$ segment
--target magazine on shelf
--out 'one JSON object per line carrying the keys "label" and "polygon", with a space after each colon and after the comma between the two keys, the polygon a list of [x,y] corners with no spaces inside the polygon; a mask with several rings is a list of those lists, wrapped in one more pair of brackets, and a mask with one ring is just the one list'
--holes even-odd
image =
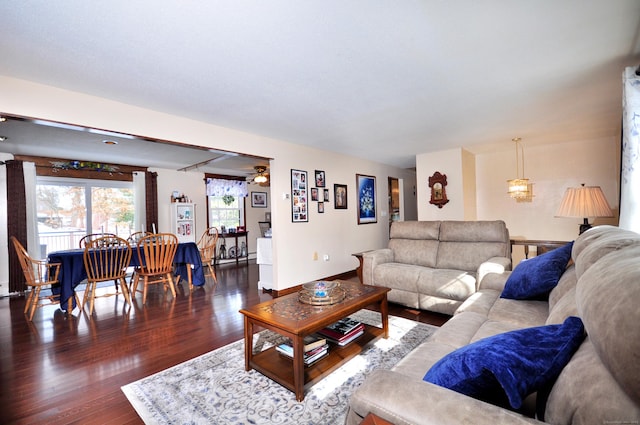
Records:
{"label": "magazine on shelf", "polygon": [[364,334],[364,327],[362,327],[357,330],[348,336],[341,340],[336,340],[331,342],[333,342],[340,346],[344,346],[356,339],[360,336]]}
{"label": "magazine on shelf", "polygon": [[354,335],[358,335],[356,337],[364,333],[365,328],[363,324],[359,322],[354,326],[349,326],[349,331],[345,333],[339,332],[341,331],[336,331],[335,326],[322,329],[319,333],[331,341],[338,344],[343,345],[355,338]]}
{"label": "magazine on shelf", "polygon": [[349,317],[340,319],[340,320],[324,328],[321,332],[324,336],[328,333],[335,336],[342,335],[346,335],[353,331],[356,328],[362,325],[362,323]]}
{"label": "magazine on shelf", "polygon": [[[328,353],[328,345],[325,343],[324,345],[315,348],[309,351],[304,353],[304,364],[308,365],[314,362],[322,357]],[[276,346],[276,350],[283,355],[288,358],[293,358],[293,349],[288,345],[284,343]]]}
{"label": "magazine on shelf", "polygon": [[[303,338],[304,347],[304,351],[307,352],[316,348],[322,346],[326,345],[326,340],[323,336],[316,334],[311,334]],[[291,347],[291,352],[293,352],[293,344],[291,339],[287,339],[284,343]]]}

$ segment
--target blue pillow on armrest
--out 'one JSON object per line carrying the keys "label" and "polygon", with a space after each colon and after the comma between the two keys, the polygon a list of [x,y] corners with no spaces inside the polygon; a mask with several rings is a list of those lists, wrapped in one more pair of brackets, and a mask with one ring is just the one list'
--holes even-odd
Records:
{"label": "blue pillow on armrest", "polygon": [[523,329],[509,332],[482,339],[459,349],[440,359],[425,375],[423,380],[484,401],[494,402],[506,399],[512,408],[519,409],[526,397],[554,381],[582,342],[585,336],[583,324],[580,318],[572,316],[567,318],[563,324],[550,325]]}
{"label": "blue pillow on armrest", "polygon": [[569,242],[568,244],[533,258],[525,260],[518,264],[508,278],[501,296],[503,298],[520,300],[527,299],[546,299],[550,291],[555,287],[566,268],[571,258],[571,253],[574,242]]}

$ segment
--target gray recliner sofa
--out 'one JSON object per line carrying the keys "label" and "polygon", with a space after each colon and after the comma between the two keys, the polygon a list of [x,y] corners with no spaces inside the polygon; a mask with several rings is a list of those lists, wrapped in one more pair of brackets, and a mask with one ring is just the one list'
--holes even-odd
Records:
{"label": "gray recliner sofa", "polygon": [[389,247],[364,253],[362,273],[364,284],[392,288],[388,295],[388,300],[405,306],[452,315],[459,306],[470,296],[476,292],[479,283],[483,276],[490,272],[500,272],[511,268],[509,231],[503,221],[407,221],[391,223]]}
{"label": "gray recliner sofa", "polygon": [[[572,264],[568,265],[546,299],[509,299],[500,297],[511,272],[487,274],[482,281],[479,291],[465,301],[457,310],[454,316],[426,341],[413,350],[391,370],[377,370],[371,373],[350,398],[346,425],[356,425],[370,412],[397,425],[420,424],[456,424],[465,423],[481,425],[539,423],[547,423],[559,425],[636,423],[640,421],[640,256],[640,234],[610,226],[600,226],[589,230],[576,239],[571,250]],[[538,411],[544,411],[544,417],[534,415],[535,409],[512,410],[482,401],[423,380],[425,375],[439,360],[458,349],[486,338],[525,328],[563,323],[568,316],[580,317],[587,335],[551,384],[547,397],[537,401],[535,393],[529,396],[527,406],[538,404]]]}

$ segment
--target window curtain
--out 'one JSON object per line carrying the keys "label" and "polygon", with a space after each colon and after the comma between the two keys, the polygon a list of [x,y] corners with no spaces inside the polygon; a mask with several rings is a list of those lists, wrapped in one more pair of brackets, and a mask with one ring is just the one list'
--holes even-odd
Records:
{"label": "window curtain", "polygon": [[[22,245],[27,247],[27,234],[26,203],[23,165],[22,161],[12,160],[6,162],[7,209],[7,231],[8,237],[15,236]],[[19,260],[12,244],[10,244],[8,252],[9,262],[9,292],[24,292],[26,288]]]}
{"label": "window curtain", "polygon": [[248,193],[247,182],[238,180],[230,180],[214,178],[206,178],[206,191],[207,196],[221,196],[230,195],[236,197],[247,197]]}
{"label": "window curtain", "polygon": [[153,232],[153,227],[158,225],[158,206],[157,183],[157,173],[147,171],[145,174],[145,193],[146,215],[146,231]]}
{"label": "window curtain", "polygon": [[43,259],[45,253],[41,251],[38,230],[36,194],[36,186],[37,182],[36,167],[34,162],[23,162],[24,185],[25,195],[25,213],[27,232],[27,249],[32,258]]}
{"label": "window curtain", "polygon": [[145,173],[140,171],[136,172],[133,172],[134,202],[134,232],[146,230],[146,201],[145,190],[146,192],[145,183]]}
{"label": "window curtain", "polygon": [[619,227],[640,233],[640,103],[640,76],[636,75],[636,70],[640,68],[627,67],[623,75],[623,120],[621,177],[620,216]]}

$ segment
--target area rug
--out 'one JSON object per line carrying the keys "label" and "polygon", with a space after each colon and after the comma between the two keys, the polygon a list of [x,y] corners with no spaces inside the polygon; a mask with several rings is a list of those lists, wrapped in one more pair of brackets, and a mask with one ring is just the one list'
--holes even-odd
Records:
{"label": "area rug", "polygon": [[[244,371],[244,341],[238,341],[122,387],[122,390],[141,418],[147,424],[343,424],[346,415],[349,397],[373,369],[390,369],[410,351],[428,338],[435,331],[436,327],[389,315],[389,338],[378,340],[364,351],[307,390],[304,401],[297,402],[293,393],[254,370]],[[270,331],[262,331],[254,336],[254,349],[261,350],[282,342],[282,337]],[[350,316],[367,324],[380,326],[380,314],[369,310],[363,310]]]}

